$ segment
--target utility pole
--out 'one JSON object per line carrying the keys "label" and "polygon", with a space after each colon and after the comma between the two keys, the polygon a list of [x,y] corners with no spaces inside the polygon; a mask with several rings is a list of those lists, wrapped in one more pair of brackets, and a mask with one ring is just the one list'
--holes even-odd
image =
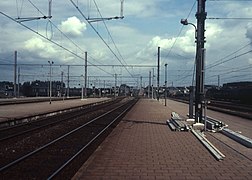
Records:
{"label": "utility pole", "polygon": [[52,64],[54,64],[54,62],[52,61],[48,61],[48,62],[50,66],[50,70],[49,75],[50,73],[50,78],[49,91],[49,96],[50,100],[49,102],[51,105],[52,91],[52,79],[51,81],[52,73]]}
{"label": "utility pole", "polygon": [[20,97],[20,67],[18,67],[18,97]]}
{"label": "utility pole", "polygon": [[62,94],[64,93],[63,88],[63,77],[64,73],[65,72],[61,71],[61,80],[60,93],[60,97],[61,97],[65,96]]}
{"label": "utility pole", "polygon": [[115,82],[114,95],[115,99],[116,97],[116,92],[117,86],[116,88],[117,84],[117,74],[115,74]]}
{"label": "utility pole", "polygon": [[205,39],[204,32],[205,34],[205,21],[207,14],[205,11],[205,4],[206,0],[198,0],[197,12],[195,16],[196,16],[197,20],[197,44],[196,63],[196,83],[195,102],[195,118],[196,122],[202,122],[202,112],[203,108],[202,107],[202,103],[204,100],[204,55],[205,51],[204,47]]}
{"label": "utility pole", "polygon": [[149,71],[149,80],[148,93],[148,98],[150,98],[150,94],[151,80],[151,71]]}
{"label": "utility pole", "polygon": [[165,106],[167,106],[167,101],[166,103],[167,99],[167,62],[165,65]]}
{"label": "utility pole", "polygon": [[153,77],[152,82],[152,99],[154,99],[154,79],[155,77],[154,72],[154,68],[152,69],[153,71],[153,75],[152,79]]}
{"label": "utility pole", "polygon": [[69,98],[69,78],[70,74],[69,73],[70,69],[70,65],[68,65],[68,69],[67,80],[67,98]]}
{"label": "utility pole", "polygon": [[218,88],[220,88],[220,75],[218,75]]}
{"label": "utility pole", "polygon": [[104,98],[106,95],[106,89],[105,91],[106,85],[106,81],[104,79]]}
{"label": "utility pole", "polygon": [[84,79],[85,77],[84,84],[84,97],[87,98],[87,52],[85,52],[85,70],[84,74],[85,72],[85,76]]}
{"label": "utility pole", "polygon": [[158,47],[158,63],[157,70],[158,68],[157,72],[158,70],[157,75],[157,99],[159,102],[159,83],[160,69],[160,47]]}
{"label": "utility pole", "polygon": [[16,88],[17,90],[16,86],[17,82],[16,83],[17,79],[17,51],[15,51],[14,54],[14,98],[18,97],[17,96],[17,93]]}

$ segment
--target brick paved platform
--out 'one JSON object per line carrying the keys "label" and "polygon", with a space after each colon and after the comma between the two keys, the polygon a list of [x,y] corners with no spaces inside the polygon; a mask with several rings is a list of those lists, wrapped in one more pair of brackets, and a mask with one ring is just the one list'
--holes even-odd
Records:
{"label": "brick paved platform", "polygon": [[[163,105],[155,100],[141,99],[135,106],[125,117],[105,140],[88,160],[80,169],[73,178],[74,179],[125,179],[194,179],[252,179],[252,161],[236,152],[223,146],[222,149],[228,156],[222,161],[217,161],[203,146],[194,136],[191,132],[174,132],[170,130],[166,124],[166,119],[170,118],[170,115],[174,107],[171,101],[167,107]],[[176,103],[176,108],[180,107]]]}

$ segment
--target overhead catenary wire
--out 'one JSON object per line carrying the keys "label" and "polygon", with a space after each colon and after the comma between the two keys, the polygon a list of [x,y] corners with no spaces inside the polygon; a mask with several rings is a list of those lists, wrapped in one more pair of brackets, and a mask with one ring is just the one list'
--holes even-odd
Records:
{"label": "overhead catenary wire", "polygon": [[206,67],[208,68],[205,69],[209,69],[217,66],[224,63],[228,62],[237,58],[243,56],[252,52],[252,50],[248,50],[250,51],[247,51],[238,55],[235,56],[226,60],[216,63],[212,65]]}
{"label": "overhead catenary wire", "polygon": [[[17,23],[29,30],[38,35],[44,39],[46,39],[48,41],[61,48],[73,55],[81,59],[85,60],[85,59],[71,50],[70,50],[67,48],[54,41],[43,35],[31,28],[20,22],[15,20],[15,19],[4,13],[0,11],[0,15],[1,14],[4,16]],[[98,66],[95,67],[97,68],[108,74],[109,74],[113,75],[110,72],[106,71]],[[88,62],[91,64],[94,64],[90,62]]]}
{"label": "overhead catenary wire", "polygon": [[[105,20],[102,15],[95,0],[93,0],[93,1],[100,16],[107,31],[109,36],[110,36],[110,40],[111,38],[113,45],[114,43],[114,46],[118,53],[120,57],[121,57],[122,61],[121,60],[118,58],[117,58],[119,62],[123,65],[123,63],[121,62],[123,61],[126,65],[127,65],[127,64],[124,59],[117,46],[107,26]],[[124,67],[125,69],[129,74],[130,75],[133,77],[132,73],[126,68],[126,66]]]}
{"label": "overhead catenary wire", "polygon": [[[115,53],[113,50],[104,39],[92,24],[85,15],[79,8],[75,2],[72,1],[74,0],[70,0],[70,1],[77,10],[86,21],[91,27],[98,36],[110,51],[114,56],[120,63],[121,64],[123,65],[122,61],[120,59]],[[133,77],[133,76],[126,67],[124,67],[129,74]],[[98,11],[99,13],[101,12],[99,11]],[[98,6],[97,7],[98,9]]]}
{"label": "overhead catenary wire", "polygon": [[[71,39],[63,32],[62,31],[62,30],[58,28],[58,26],[53,23],[50,19],[48,19],[48,23],[49,21],[52,26],[53,24],[53,27],[57,29],[61,34],[62,35],[68,40],[76,47],[82,52],[85,53],[85,51]],[[42,15],[45,16],[45,15],[35,4],[30,1],[32,0],[28,0],[33,7]],[[95,61],[96,62],[101,63],[98,61],[88,53],[88,57],[89,57]],[[48,38],[47,35],[46,37]],[[90,63],[89,60],[88,62]]]}
{"label": "overhead catenary wire", "polygon": [[[176,43],[178,39],[179,38],[184,26],[182,24],[181,27],[179,31],[177,36],[176,37],[174,42],[171,47],[170,46],[167,56],[166,54],[166,58],[169,56]],[[187,20],[191,14],[192,11],[196,4],[196,0],[195,0],[186,18]]]}

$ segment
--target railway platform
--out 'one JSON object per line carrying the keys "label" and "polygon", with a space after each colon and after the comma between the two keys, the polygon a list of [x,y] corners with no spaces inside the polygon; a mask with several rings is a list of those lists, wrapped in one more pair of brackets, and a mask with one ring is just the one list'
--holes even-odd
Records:
{"label": "railway platform", "polygon": [[48,113],[66,109],[76,107],[83,105],[104,101],[110,99],[108,98],[89,98],[85,99],[67,99],[59,101],[52,101],[50,105],[49,100],[46,102],[39,102],[29,103],[19,104],[1,105],[0,108],[0,122],[4,122],[16,119],[28,117],[37,116]]}
{"label": "railway platform", "polygon": [[201,143],[191,132],[187,132],[171,131],[165,121],[170,118],[171,112],[176,111],[180,114],[185,117],[186,113],[182,106],[186,106],[177,103],[173,101],[169,101],[167,107],[155,100],[147,99],[141,99],[127,114],[119,124],[78,171],[72,179],[76,180],[79,179],[142,179],[194,179],[251,179],[252,175],[252,153],[251,149],[247,149],[247,156],[245,156],[209,135],[211,142],[227,156],[221,161],[217,161]]}

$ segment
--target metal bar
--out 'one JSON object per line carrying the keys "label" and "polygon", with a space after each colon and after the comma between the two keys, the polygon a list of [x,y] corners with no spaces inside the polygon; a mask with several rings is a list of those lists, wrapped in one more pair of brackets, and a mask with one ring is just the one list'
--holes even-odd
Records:
{"label": "metal bar", "polygon": [[249,138],[242,135],[227,128],[223,128],[221,132],[232,139],[245,146],[249,148],[252,148],[252,139]]}
{"label": "metal bar", "polygon": [[215,147],[205,138],[200,134],[193,129],[191,129],[192,132],[200,141],[208,150],[217,160],[223,160],[223,159],[225,156]]}

